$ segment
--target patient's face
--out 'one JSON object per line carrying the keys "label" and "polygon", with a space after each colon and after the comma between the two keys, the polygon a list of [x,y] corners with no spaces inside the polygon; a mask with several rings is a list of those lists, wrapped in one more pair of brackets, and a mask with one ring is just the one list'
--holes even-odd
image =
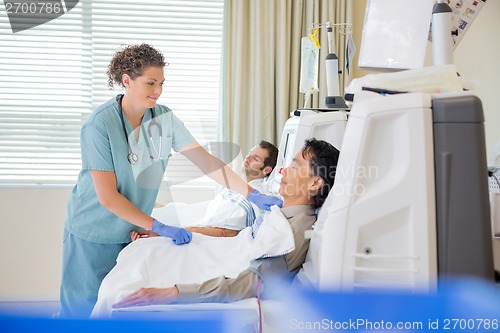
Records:
{"label": "patient's face", "polygon": [[284,197],[296,197],[301,196],[310,199],[311,193],[311,186],[315,180],[311,170],[310,161],[306,160],[302,155],[302,151],[299,151],[295,156],[290,166],[281,170],[282,177],[279,190],[280,194]]}
{"label": "patient's face", "polygon": [[260,178],[264,177],[263,170],[265,160],[268,156],[267,150],[257,145],[253,148],[250,151],[245,158],[243,162],[242,167],[244,170],[247,177],[250,176],[253,178]]}

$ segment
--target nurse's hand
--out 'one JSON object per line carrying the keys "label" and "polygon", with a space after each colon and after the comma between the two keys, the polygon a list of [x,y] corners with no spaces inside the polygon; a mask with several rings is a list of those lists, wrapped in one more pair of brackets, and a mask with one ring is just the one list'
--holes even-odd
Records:
{"label": "nurse's hand", "polygon": [[162,236],[172,238],[173,243],[177,245],[185,244],[190,242],[192,238],[192,233],[186,229],[170,226],[165,225],[155,219],[152,226],[152,231]]}
{"label": "nurse's hand", "polygon": [[260,209],[269,211],[271,206],[277,205],[281,208],[283,204],[282,200],[276,197],[262,194],[258,190],[254,189],[248,194],[247,199],[257,205]]}
{"label": "nurse's hand", "polygon": [[141,238],[157,237],[160,236],[159,234],[149,230],[137,230],[139,231],[134,231],[130,232],[131,240],[134,241]]}

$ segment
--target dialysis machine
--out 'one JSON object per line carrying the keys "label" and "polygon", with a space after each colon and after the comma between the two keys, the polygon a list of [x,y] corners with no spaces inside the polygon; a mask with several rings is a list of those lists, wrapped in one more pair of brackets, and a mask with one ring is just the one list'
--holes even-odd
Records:
{"label": "dialysis machine", "polygon": [[482,106],[478,97],[465,93],[432,95],[421,93],[414,93],[386,96],[365,92],[357,96],[351,111],[342,146],[334,187],[318,218],[318,229],[314,234],[311,246],[319,248],[318,276],[320,289],[354,290],[398,288],[414,290],[433,290],[438,280],[454,276],[476,276],[492,281],[494,277],[488,198],[486,156]]}
{"label": "dialysis machine", "polygon": [[473,276],[493,280],[494,276],[488,196],[484,120],[481,101],[470,93],[440,94],[412,93],[382,96],[371,92],[363,92],[356,95],[347,123],[347,113],[343,110],[324,112],[312,110],[297,110],[286,123],[280,142],[278,163],[271,177],[275,187],[279,186],[279,169],[288,166],[307,138],[313,137],[330,142],[341,151],[334,187],[320,211],[311,239],[312,265],[320,289],[355,290],[398,288],[409,290],[434,290],[439,279],[457,276]]}

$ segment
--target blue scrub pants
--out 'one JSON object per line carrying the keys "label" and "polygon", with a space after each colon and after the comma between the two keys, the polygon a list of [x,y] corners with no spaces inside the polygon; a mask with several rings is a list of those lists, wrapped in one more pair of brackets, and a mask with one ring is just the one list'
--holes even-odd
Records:
{"label": "blue scrub pants", "polygon": [[101,283],[104,278],[115,265],[118,254],[128,243],[124,244],[101,244],[87,241],[74,236],[65,229],[63,241],[62,279],[60,293],[61,308],[59,316],[63,318],[88,318],[97,300],[98,291]]}

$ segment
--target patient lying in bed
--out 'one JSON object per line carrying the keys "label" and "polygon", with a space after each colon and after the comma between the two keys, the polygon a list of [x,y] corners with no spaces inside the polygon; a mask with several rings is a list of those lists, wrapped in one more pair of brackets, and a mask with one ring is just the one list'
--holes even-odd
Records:
{"label": "patient lying in bed", "polygon": [[[229,189],[225,189],[212,200],[189,204],[181,203],[171,203],[155,208],[151,215],[158,220],[168,225],[185,228],[191,231],[213,236],[234,236],[242,229],[252,224],[260,210],[242,195]],[[262,193],[267,194],[268,177],[276,165],[278,150],[274,145],[266,141],[262,141],[250,150],[243,162],[241,168],[249,185]]]}
{"label": "patient lying in bed", "polygon": [[321,206],[333,184],[338,156],[338,150],[324,141],[308,140],[302,151],[295,156],[291,166],[283,170],[283,177],[279,192],[284,198],[283,209],[273,206],[271,212],[256,220],[252,226],[244,229],[234,238],[216,238],[195,234],[191,243],[180,246],[173,245],[167,238],[155,237],[137,240],[123,250],[118,258],[116,267],[106,276],[99,291],[99,297],[92,316],[109,316],[113,308],[157,304],[167,304],[173,302],[229,302],[257,296],[260,282],[265,286],[267,282],[278,278],[284,281],[290,281],[301,267],[307,252],[309,241],[305,239],[304,232],[311,228],[316,219],[315,210]]}

